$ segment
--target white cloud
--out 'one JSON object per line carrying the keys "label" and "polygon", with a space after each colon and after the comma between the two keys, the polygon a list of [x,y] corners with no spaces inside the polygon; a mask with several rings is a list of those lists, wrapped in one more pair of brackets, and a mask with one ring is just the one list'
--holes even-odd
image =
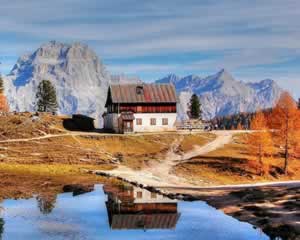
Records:
{"label": "white cloud", "polygon": [[[108,58],[113,65],[107,66],[114,72],[123,72],[135,74],[148,74],[152,71],[165,72],[190,71],[211,71],[223,67],[236,72],[259,65],[269,65],[282,64],[300,57],[300,0],[257,0],[247,1],[225,0],[201,1],[195,0],[183,1],[179,0],[151,1],[127,0],[102,1],[96,0],[54,0],[50,1],[30,0],[2,0],[0,11],[0,30],[2,38],[0,40],[0,55],[5,56],[18,55],[29,50],[34,50],[42,42],[54,39],[67,42],[78,41],[89,43],[104,60]],[[176,55],[205,51],[208,55],[210,51],[219,52],[218,56],[199,61],[187,62],[183,64],[176,63],[168,64],[137,62],[133,64],[122,64],[114,63],[113,59],[125,59],[137,56],[166,55],[171,53]],[[275,77],[283,79],[294,66],[285,65],[285,72],[277,72]],[[2,69],[8,69],[9,62],[4,63]],[[271,75],[274,73],[267,68],[264,73]],[[253,78],[258,77],[262,72],[253,73]],[[300,73],[298,69],[294,74],[295,76]],[[13,35],[15,41],[10,41]]]}

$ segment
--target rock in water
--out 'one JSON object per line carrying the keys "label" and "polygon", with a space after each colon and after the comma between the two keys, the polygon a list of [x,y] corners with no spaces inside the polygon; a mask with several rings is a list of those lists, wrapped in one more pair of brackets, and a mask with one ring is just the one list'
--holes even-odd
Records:
{"label": "rock in water", "polygon": [[69,44],[65,44],[54,41],[52,41],[43,45],[32,54],[21,56],[5,80],[5,90],[11,110],[20,111],[35,111],[35,97],[38,84],[44,79],[49,80],[53,83],[56,88],[60,114],[68,114],[79,113],[91,116],[97,119],[100,126],[102,120],[101,116],[104,110],[104,106],[108,87],[110,80],[110,76],[102,63],[95,53],[87,46],[80,43]]}

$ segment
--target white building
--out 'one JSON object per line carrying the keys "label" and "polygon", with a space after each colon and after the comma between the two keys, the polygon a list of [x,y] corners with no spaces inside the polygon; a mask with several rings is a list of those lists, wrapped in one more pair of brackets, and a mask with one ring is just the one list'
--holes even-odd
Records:
{"label": "white building", "polygon": [[176,108],[177,100],[175,88],[172,84],[120,84],[116,85],[111,85],[109,88],[105,107],[107,108],[107,112],[103,114],[104,122],[104,128],[119,133],[137,132],[172,131],[176,129],[175,122],[176,124],[177,113]]}

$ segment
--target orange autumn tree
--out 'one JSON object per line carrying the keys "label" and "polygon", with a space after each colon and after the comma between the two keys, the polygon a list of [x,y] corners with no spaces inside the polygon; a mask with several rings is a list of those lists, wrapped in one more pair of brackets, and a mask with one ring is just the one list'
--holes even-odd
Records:
{"label": "orange autumn tree", "polygon": [[244,130],[243,126],[242,126],[241,122],[239,122],[236,128],[236,130]]}
{"label": "orange autumn tree", "polygon": [[284,158],[284,163],[283,170],[286,175],[288,172],[288,168],[290,159],[294,157],[299,146],[300,136],[300,117],[296,102],[291,96],[288,92],[284,92],[281,96],[277,104],[273,110],[271,117],[272,117],[271,124],[274,131],[274,135],[275,135],[274,139],[276,144],[280,146],[283,150]]}
{"label": "orange autumn tree", "polygon": [[3,80],[0,75],[0,113],[3,112],[8,112],[9,110],[8,104],[7,103],[6,98],[4,94],[4,91]]}
{"label": "orange autumn tree", "polygon": [[265,159],[273,155],[274,150],[272,138],[270,131],[267,126],[267,120],[263,112],[257,112],[251,122],[251,130],[253,130],[253,132],[248,135],[247,138],[248,149],[250,154],[255,154],[258,160],[260,171],[260,175],[263,175],[267,173],[269,165],[265,163]]}

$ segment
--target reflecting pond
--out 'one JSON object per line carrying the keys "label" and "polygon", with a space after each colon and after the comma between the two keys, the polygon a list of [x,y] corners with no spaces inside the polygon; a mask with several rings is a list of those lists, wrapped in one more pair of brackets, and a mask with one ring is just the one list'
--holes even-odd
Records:
{"label": "reflecting pond", "polygon": [[196,239],[245,240],[270,239],[258,229],[254,229],[250,224],[241,222],[211,207],[202,201],[192,202],[183,202],[169,199],[163,196],[131,186],[125,185],[120,186],[114,185],[96,185],[94,191],[75,196],[71,193],[65,193],[52,196],[40,196],[29,199],[13,200],[6,200],[1,203],[0,234],[0,239],[6,240],[31,239],[46,239],[99,240],[103,239],[107,240],[118,239],[142,240],[171,239],[178,240],[187,239],[191,240]]}

